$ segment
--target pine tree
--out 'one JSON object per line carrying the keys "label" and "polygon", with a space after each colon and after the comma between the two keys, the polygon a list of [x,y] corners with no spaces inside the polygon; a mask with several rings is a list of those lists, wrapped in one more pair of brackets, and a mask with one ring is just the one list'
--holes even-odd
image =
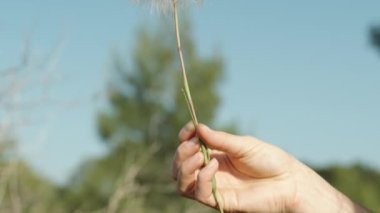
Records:
{"label": "pine tree", "polygon": [[[110,151],[104,158],[90,161],[82,166],[80,173],[74,178],[72,186],[78,197],[88,197],[84,202],[77,201],[74,208],[88,210],[108,205],[107,209],[111,212],[119,211],[140,212],[184,212],[191,205],[194,211],[194,202],[189,202],[177,195],[171,173],[172,159],[178,144],[177,136],[180,128],[191,119],[181,88],[182,82],[177,57],[173,33],[166,31],[171,28],[167,26],[152,30],[143,29],[138,32],[136,44],[130,64],[126,64],[121,54],[114,54],[112,64],[113,76],[107,87],[109,106],[98,114],[99,133]],[[222,59],[218,55],[207,58],[200,56],[192,40],[190,30],[183,33],[183,43],[185,58],[189,72],[190,83],[199,118],[203,122],[209,124],[213,123],[219,102],[217,87],[221,79],[223,71]],[[202,207],[202,211],[211,211],[207,208]],[[134,175],[130,173],[137,170]]]}
{"label": "pine tree", "polygon": [[370,30],[370,38],[372,45],[380,51],[380,25],[376,25],[378,26],[373,26]]}

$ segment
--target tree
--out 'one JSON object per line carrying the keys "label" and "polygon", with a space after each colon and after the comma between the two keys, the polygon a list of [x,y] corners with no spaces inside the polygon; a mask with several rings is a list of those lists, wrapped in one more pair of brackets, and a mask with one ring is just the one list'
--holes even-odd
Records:
{"label": "tree", "polygon": [[373,26],[370,30],[370,38],[372,45],[380,51],[380,25],[376,26]]}
{"label": "tree", "polygon": [[339,190],[355,201],[370,209],[374,212],[380,212],[380,203],[378,202],[380,199],[380,173],[377,171],[368,167],[359,164],[348,167],[338,166],[332,166],[322,169],[317,170],[321,176],[322,176],[330,183]]}
{"label": "tree", "polygon": [[[51,86],[51,79],[48,80],[47,75],[51,76],[52,67],[50,63],[55,59],[54,55],[55,51],[51,51],[51,55],[47,55],[48,60],[36,60],[32,53],[30,44],[27,39],[25,46],[18,63],[5,68],[0,68],[0,212],[28,212],[32,213],[43,212],[65,212],[64,204],[59,197],[59,188],[46,178],[35,172],[21,153],[22,145],[17,137],[17,132],[24,128],[26,124],[25,120],[30,120],[36,114],[33,109],[42,107],[47,105],[48,95],[46,92],[47,86]],[[43,93],[35,92],[31,95],[28,91],[32,90],[39,91],[35,89],[42,89]],[[44,85],[40,86],[43,78]],[[29,141],[30,144],[35,141]]]}
{"label": "tree", "polygon": [[[165,31],[171,27],[161,26],[150,30],[146,28],[139,31],[131,63],[127,64],[125,59],[120,53],[115,53],[112,58],[112,78],[107,87],[107,96],[110,104],[98,114],[98,130],[109,152],[104,156],[96,159],[90,159],[81,165],[68,187],[62,190],[63,198],[69,212],[81,211],[118,212],[206,212],[213,211],[200,206],[191,201],[186,201],[177,195],[170,173],[172,157],[177,145],[176,136],[180,127],[190,119],[181,89],[181,79],[177,59],[173,33]],[[209,58],[200,57],[197,51],[189,30],[183,34],[183,42],[185,57],[190,75],[190,84],[199,116],[202,122],[209,124],[213,123],[219,102],[217,87],[223,73],[223,65],[221,57],[216,55]],[[334,186],[355,200],[378,212],[379,207],[376,201],[379,200],[379,173],[363,166],[343,167],[335,166],[317,170],[322,176]],[[380,44],[375,42],[377,32],[373,31],[374,44]]]}
{"label": "tree", "polygon": [[[107,90],[109,105],[106,109],[99,113],[98,120],[100,134],[109,150],[108,154],[102,158],[89,161],[82,166],[79,173],[74,177],[72,188],[76,195],[86,199],[75,203],[71,209],[92,210],[96,208],[102,208],[110,212],[120,211],[141,212],[175,212],[196,211],[193,202],[187,202],[176,194],[174,182],[171,178],[171,161],[178,143],[176,139],[179,130],[190,118],[181,88],[181,79],[176,52],[175,39],[172,32],[166,31],[171,27],[161,25],[156,29],[151,30],[143,29],[138,32],[136,45],[130,66],[126,65],[125,61],[120,54],[114,54],[112,63],[113,77],[109,83]],[[187,31],[183,33],[183,43],[185,59],[187,63],[190,76],[190,83],[199,118],[205,123],[212,124],[219,102],[217,87],[221,79],[223,71],[222,58],[216,55],[208,58],[200,56],[193,42],[188,22]],[[209,211],[206,207],[202,210]]]}
{"label": "tree", "polygon": [[1,181],[0,188],[0,212],[26,212],[35,213],[52,212],[63,213],[68,211],[65,208],[65,203],[60,198],[60,192],[59,188],[47,179],[42,177],[31,169],[26,162],[22,160],[7,162],[0,161],[0,169],[1,173],[0,180]]}

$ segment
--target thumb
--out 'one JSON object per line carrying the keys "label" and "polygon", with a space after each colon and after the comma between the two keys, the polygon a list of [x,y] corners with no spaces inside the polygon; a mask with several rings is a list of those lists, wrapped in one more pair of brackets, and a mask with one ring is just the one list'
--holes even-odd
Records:
{"label": "thumb", "polygon": [[211,129],[202,123],[197,126],[197,132],[200,138],[202,138],[205,143],[212,149],[213,149],[225,152],[235,157],[242,157],[260,143],[257,139],[247,136],[239,136],[220,131],[216,131]]}

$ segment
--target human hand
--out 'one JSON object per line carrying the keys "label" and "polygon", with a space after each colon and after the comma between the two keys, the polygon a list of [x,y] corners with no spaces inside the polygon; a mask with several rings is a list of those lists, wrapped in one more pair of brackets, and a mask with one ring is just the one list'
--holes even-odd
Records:
{"label": "human hand", "polygon": [[[196,132],[193,125],[189,123],[179,133],[180,144],[178,147],[173,165],[173,176],[177,181],[177,189],[182,195],[199,201],[204,204],[216,208],[216,203],[212,194],[212,178],[215,174],[222,205],[226,212],[343,212],[354,212],[359,209],[365,211],[353,203],[346,197],[331,186],[312,170],[281,149],[252,137],[246,136],[239,136],[212,130],[204,125],[199,125]],[[211,155],[213,159],[203,168],[204,156],[200,153],[198,140],[196,134],[212,149]]]}

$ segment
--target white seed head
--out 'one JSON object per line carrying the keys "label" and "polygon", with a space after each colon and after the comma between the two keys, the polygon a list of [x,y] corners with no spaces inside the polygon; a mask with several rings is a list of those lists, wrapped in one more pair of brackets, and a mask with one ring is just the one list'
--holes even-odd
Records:
{"label": "white seed head", "polygon": [[165,14],[172,11],[173,9],[173,7],[174,1],[177,3],[178,7],[182,7],[187,6],[192,3],[194,3],[199,4],[201,0],[135,0],[131,0],[136,3],[141,4],[148,6],[151,11],[158,12]]}

